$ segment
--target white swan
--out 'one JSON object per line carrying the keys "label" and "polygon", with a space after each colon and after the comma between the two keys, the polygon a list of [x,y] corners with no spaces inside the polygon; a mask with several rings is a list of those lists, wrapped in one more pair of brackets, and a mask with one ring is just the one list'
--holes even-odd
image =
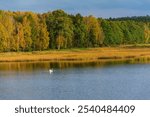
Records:
{"label": "white swan", "polygon": [[49,69],[49,72],[50,74],[53,73],[53,69]]}

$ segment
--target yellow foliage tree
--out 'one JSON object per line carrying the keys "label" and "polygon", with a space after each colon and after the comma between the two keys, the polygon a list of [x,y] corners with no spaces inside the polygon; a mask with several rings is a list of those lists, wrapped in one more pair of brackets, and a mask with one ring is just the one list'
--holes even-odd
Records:
{"label": "yellow foliage tree", "polygon": [[61,47],[65,46],[64,45],[64,40],[65,40],[63,36],[62,35],[58,35],[57,39],[56,37],[56,43],[58,51]]}
{"label": "yellow foliage tree", "polygon": [[89,44],[91,44],[88,46],[98,46],[102,44],[104,39],[104,36],[103,31],[98,21],[95,17],[91,16],[87,16],[89,17],[85,17],[84,20],[85,24],[87,25],[88,35]]}
{"label": "yellow foliage tree", "polygon": [[150,30],[148,25],[150,24],[148,24],[144,26],[145,30],[144,31],[145,43],[149,43],[150,37]]}

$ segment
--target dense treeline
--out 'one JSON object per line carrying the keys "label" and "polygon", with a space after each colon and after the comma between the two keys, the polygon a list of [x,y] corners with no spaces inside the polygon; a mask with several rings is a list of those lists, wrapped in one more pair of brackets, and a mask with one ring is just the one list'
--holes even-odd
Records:
{"label": "dense treeline", "polygon": [[125,21],[129,20],[141,22],[150,22],[150,16],[148,15],[146,16],[138,16],[128,17],[114,18],[109,18],[109,20],[118,21]]}
{"label": "dense treeline", "polygon": [[97,47],[106,46],[114,46],[126,44],[145,44],[150,43],[150,16],[141,17],[121,18],[115,19],[109,18],[111,19],[105,19],[97,18],[93,16],[88,16],[84,17],[79,14],[74,15],[70,15],[61,10],[56,10],[56,11],[40,14],[35,13],[31,12],[20,12],[0,11],[0,52],[7,51],[29,51],[53,49],[74,48],[78,47],[79,48]]}

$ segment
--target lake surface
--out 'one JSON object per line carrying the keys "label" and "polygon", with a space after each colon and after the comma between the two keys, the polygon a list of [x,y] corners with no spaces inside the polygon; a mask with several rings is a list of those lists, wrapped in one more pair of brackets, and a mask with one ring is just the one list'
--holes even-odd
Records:
{"label": "lake surface", "polygon": [[[4,100],[5,99],[32,99],[44,99],[42,100],[49,99],[59,99],[64,100],[69,99],[83,99],[87,100],[88,99],[92,100],[96,99],[103,99],[108,100],[117,99],[150,99],[150,64],[142,64],[114,63],[108,62],[110,63],[91,62],[87,63],[71,63],[63,62],[59,63],[59,62],[54,63],[48,62],[27,62],[29,63],[23,62],[21,63],[17,62],[12,63],[0,63],[0,99]],[[52,67],[55,71],[50,75],[49,71]]]}

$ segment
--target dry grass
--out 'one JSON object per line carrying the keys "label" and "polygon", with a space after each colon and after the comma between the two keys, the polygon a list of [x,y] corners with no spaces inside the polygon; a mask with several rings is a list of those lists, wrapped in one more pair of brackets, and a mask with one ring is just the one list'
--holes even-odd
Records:
{"label": "dry grass", "polygon": [[79,49],[64,50],[58,51],[54,50],[39,52],[20,52],[4,53],[0,53],[0,61],[3,62],[21,61],[92,61],[97,60],[102,61],[112,60],[120,60],[135,59],[146,58],[150,58],[150,48],[130,48],[118,47],[114,48],[112,47],[109,47],[105,48],[99,48],[81,49],[83,50]]}

